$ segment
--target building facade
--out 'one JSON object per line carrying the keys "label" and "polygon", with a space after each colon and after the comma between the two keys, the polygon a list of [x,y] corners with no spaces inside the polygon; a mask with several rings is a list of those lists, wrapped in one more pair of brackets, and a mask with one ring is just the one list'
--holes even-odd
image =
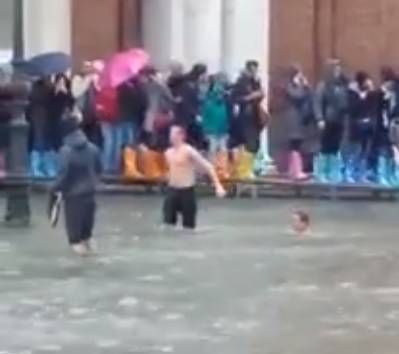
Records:
{"label": "building facade", "polygon": [[[264,0],[223,0],[59,0],[24,0],[23,12],[24,20],[24,53],[27,58],[46,51],[64,51],[72,54],[77,67],[83,60],[103,58],[119,50],[134,46],[143,46],[152,54],[155,64],[163,67],[172,59],[179,60],[188,65],[198,61],[206,62],[212,70],[224,69],[231,73],[237,73],[247,58],[260,60],[264,74],[267,72],[268,52],[268,1]],[[0,38],[0,44],[7,42],[8,46],[12,43],[12,0],[2,0],[0,12],[9,20],[1,26],[8,29],[3,33],[7,40]]]}
{"label": "building facade", "polygon": [[[179,60],[189,66],[198,61],[206,63],[212,71],[224,70],[231,74],[237,74],[247,59],[257,59],[260,63],[265,75],[267,71],[269,54],[268,36],[268,1],[262,0],[211,0],[144,0],[143,5],[143,45],[148,49],[159,66],[165,65],[171,59]],[[156,19],[158,26],[154,26],[154,19]]]}
{"label": "building facade", "polygon": [[[330,57],[340,58],[350,68],[365,69],[376,76],[381,65],[396,65],[399,61],[399,48],[395,40],[399,33],[399,0],[151,0],[24,0],[24,49],[26,58],[45,51],[58,50],[72,53],[77,68],[83,60],[106,57],[115,51],[134,46],[144,46],[152,55],[156,65],[164,66],[172,59],[180,60],[189,65],[197,61],[204,61],[214,70],[222,69],[235,75],[247,58],[260,60],[264,78],[268,79],[268,72],[273,79],[287,66],[293,63],[301,64],[311,80],[317,76],[325,60]],[[13,0],[1,0],[0,5],[0,59],[10,51],[13,41],[12,34]]]}
{"label": "building facade", "polygon": [[276,74],[283,67],[292,63],[298,63],[302,65],[309,77],[314,78],[320,73],[323,63],[328,57],[340,58],[349,70],[365,70],[371,73],[374,77],[378,76],[379,68],[383,65],[397,66],[399,62],[399,47],[396,40],[399,34],[399,23],[397,19],[399,15],[399,1],[394,0],[271,0],[271,73]]}

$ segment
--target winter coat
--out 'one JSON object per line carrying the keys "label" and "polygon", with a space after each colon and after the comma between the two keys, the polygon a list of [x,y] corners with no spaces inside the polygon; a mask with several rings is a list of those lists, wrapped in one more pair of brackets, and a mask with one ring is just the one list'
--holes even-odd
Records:
{"label": "winter coat", "polygon": [[92,195],[95,193],[97,181],[101,171],[101,166],[99,150],[94,144],[90,143],[84,134],[81,130],[76,130],[66,136],[63,146],[60,151],[60,167],[56,181],[53,187],[53,192],[61,192],[65,198],[86,195]]}
{"label": "winter coat", "polygon": [[135,79],[129,81],[124,83],[118,87],[117,92],[118,107],[119,115],[122,120],[126,120],[134,122],[138,125],[142,125],[144,121],[145,114],[147,107],[147,99],[145,86]]}
{"label": "winter coat", "polygon": [[365,134],[370,135],[374,134],[377,119],[378,103],[378,93],[374,91],[360,91],[357,84],[353,83],[350,88],[348,96],[349,100],[348,99],[349,135],[350,142],[356,142],[362,139]]}
{"label": "winter coat", "polygon": [[344,123],[348,110],[348,86],[347,82],[343,77],[342,79],[321,81],[316,88],[314,98],[314,112],[316,120],[320,121]]}
{"label": "winter coat", "polygon": [[34,83],[29,100],[29,104],[27,108],[27,119],[30,126],[29,138],[31,150],[47,150],[51,148],[51,143],[49,135],[49,128],[48,126],[50,110],[49,109],[52,96],[52,86],[43,80]]}
{"label": "winter coat", "polygon": [[203,130],[206,135],[210,135],[221,136],[227,135],[228,131],[228,110],[227,103],[225,97],[224,91],[224,87],[215,86],[208,91],[205,98],[202,108],[202,124]]}
{"label": "winter coat", "polygon": [[393,83],[394,85],[393,90],[389,90],[383,89],[383,86],[387,85],[387,83],[384,83],[380,90],[377,93],[378,100],[377,107],[377,112],[375,128],[374,139],[374,148],[378,150],[384,150],[389,151],[394,138],[392,135],[393,131],[394,123],[397,119],[399,110],[399,104],[398,102],[399,92],[396,88],[397,83]]}
{"label": "winter coat", "polygon": [[62,140],[61,121],[65,115],[73,109],[75,101],[71,93],[63,92],[53,92],[50,98],[49,109],[48,121],[46,125],[48,143],[50,149],[58,150],[62,144]]}
{"label": "winter coat", "polygon": [[176,122],[182,125],[187,127],[193,124],[200,113],[201,105],[199,87],[197,83],[186,77],[182,78],[174,88],[174,97],[176,102],[175,109],[175,116]]}
{"label": "winter coat", "polygon": [[259,136],[262,126],[260,116],[260,106],[262,98],[246,102],[245,97],[252,93],[261,90],[261,82],[244,74],[236,82],[232,90],[233,113],[232,124],[235,126],[234,131],[236,136],[233,139],[240,145],[244,145],[249,152],[256,153],[259,148]]}
{"label": "winter coat", "polygon": [[302,139],[304,138],[305,128],[312,120],[312,97],[310,88],[303,86],[299,86],[292,82],[289,82],[286,88],[286,98],[284,108],[284,119],[286,135],[289,140]]}
{"label": "winter coat", "polygon": [[147,106],[146,114],[144,122],[144,131],[149,132],[154,132],[155,125],[157,116],[161,115],[165,115],[172,114],[173,112],[174,99],[168,87],[156,81],[149,81],[145,86]]}

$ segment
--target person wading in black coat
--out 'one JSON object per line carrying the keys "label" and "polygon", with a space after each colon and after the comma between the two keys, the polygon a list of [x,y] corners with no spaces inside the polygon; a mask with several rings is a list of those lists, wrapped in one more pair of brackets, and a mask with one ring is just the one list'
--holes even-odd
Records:
{"label": "person wading in black coat", "polygon": [[96,206],[95,202],[96,186],[98,180],[101,173],[101,160],[98,148],[87,139],[84,133],[80,130],[77,119],[72,116],[68,116],[62,123],[64,135],[65,133],[64,143],[60,151],[60,167],[56,181],[52,189],[53,194],[61,193],[64,200],[65,222],[68,240],[74,252],[82,256],[86,256],[93,252],[92,235],[95,220]]}

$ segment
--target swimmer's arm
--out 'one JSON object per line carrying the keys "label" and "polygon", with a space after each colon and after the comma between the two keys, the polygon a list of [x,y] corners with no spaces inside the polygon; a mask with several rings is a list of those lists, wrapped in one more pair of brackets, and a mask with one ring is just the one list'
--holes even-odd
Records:
{"label": "swimmer's arm", "polygon": [[194,162],[197,165],[206,171],[212,182],[215,188],[218,195],[222,195],[224,193],[224,189],[217,175],[216,171],[210,162],[203,157],[198,151],[191,147],[188,147],[189,153],[191,158]]}

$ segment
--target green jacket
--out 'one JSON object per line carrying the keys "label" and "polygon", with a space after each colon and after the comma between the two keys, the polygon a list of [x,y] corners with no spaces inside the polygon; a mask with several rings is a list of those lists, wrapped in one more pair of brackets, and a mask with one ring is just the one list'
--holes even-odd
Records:
{"label": "green jacket", "polygon": [[206,135],[213,135],[222,136],[228,134],[228,112],[227,105],[222,89],[215,86],[213,89],[209,90],[205,97],[202,108],[202,124],[203,130]]}

